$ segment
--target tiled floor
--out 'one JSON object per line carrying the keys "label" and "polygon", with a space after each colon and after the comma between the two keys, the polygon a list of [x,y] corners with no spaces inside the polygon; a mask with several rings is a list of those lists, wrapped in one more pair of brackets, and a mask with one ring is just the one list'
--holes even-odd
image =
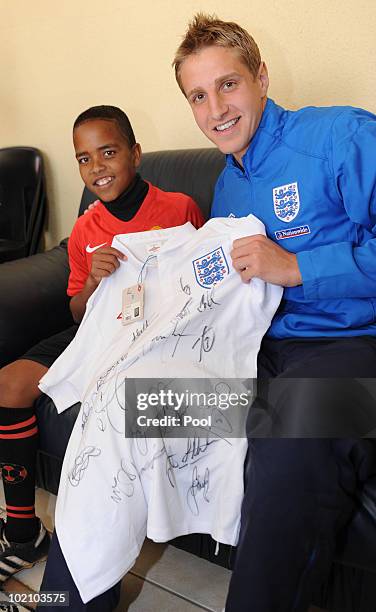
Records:
{"label": "tiled floor", "polygon": [[[123,578],[121,597],[117,612],[198,612],[202,610],[209,612],[218,612],[223,610],[230,577],[229,571],[172,546],[154,543],[147,539],[140,555],[131,571]],[[9,580],[6,585],[8,591],[22,593],[39,590],[44,570],[45,562],[18,573],[16,578]],[[37,493],[37,511],[47,528],[52,531],[56,497],[38,488]],[[0,517],[4,511],[4,500],[2,487],[0,482]],[[33,608],[20,608],[20,612],[27,612]],[[319,608],[311,608],[310,612],[320,612]],[[1,599],[6,599],[3,593]]]}
{"label": "tiled floor", "polygon": [[[147,540],[135,565],[123,580],[122,587],[121,600],[116,612],[197,612],[204,610],[211,612],[218,612],[223,609],[230,576],[229,571],[169,545],[157,544]],[[45,562],[29,570],[19,572],[16,579],[9,580],[6,585],[8,591],[17,592],[38,591],[41,583]],[[37,492],[37,511],[49,531],[53,526],[53,517],[56,498],[40,489]],[[0,508],[4,508],[3,490],[0,483]],[[22,612],[27,612],[23,607]]]}

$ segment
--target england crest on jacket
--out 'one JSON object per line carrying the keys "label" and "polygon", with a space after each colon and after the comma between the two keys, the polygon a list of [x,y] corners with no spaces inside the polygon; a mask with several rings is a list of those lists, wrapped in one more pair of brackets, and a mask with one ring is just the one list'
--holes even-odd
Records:
{"label": "england crest on jacket", "polygon": [[296,182],[273,188],[273,199],[275,216],[282,221],[287,223],[295,219],[300,209],[300,201],[297,181]]}
{"label": "england crest on jacket", "polygon": [[218,247],[218,248],[192,261],[196,279],[200,286],[206,289],[211,289],[225,278],[229,273],[229,267],[222,247]]}

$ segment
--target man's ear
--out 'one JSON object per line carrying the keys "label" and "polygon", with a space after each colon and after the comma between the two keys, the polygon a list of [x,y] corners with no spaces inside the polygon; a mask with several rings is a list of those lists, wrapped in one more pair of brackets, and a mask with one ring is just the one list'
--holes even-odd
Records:
{"label": "man's ear", "polygon": [[261,90],[262,94],[263,97],[267,95],[269,84],[268,70],[266,65],[264,61],[262,61],[260,65],[256,79],[257,79],[260,85]]}
{"label": "man's ear", "polygon": [[142,153],[141,147],[139,143],[136,143],[132,148],[132,158],[134,167],[137,168],[139,167],[141,161]]}

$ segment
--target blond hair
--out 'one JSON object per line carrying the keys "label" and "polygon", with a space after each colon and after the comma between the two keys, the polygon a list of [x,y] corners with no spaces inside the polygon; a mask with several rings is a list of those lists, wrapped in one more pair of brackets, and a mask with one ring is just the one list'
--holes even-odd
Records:
{"label": "blond hair", "polygon": [[175,75],[178,85],[185,95],[180,78],[180,71],[182,64],[188,57],[194,53],[198,53],[203,48],[214,45],[222,47],[235,49],[238,53],[240,59],[248,68],[253,76],[256,77],[261,63],[261,58],[258,46],[250,34],[234,22],[225,22],[218,19],[214,14],[213,16],[202,13],[197,13],[188,25],[188,29],[180,45],[177,50],[172,64],[175,70]]}

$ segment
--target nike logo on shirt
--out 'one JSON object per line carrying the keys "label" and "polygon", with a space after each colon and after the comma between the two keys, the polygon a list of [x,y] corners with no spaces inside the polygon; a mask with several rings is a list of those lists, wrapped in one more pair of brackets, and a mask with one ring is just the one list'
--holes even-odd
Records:
{"label": "nike logo on shirt", "polygon": [[89,243],[86,247],[86,252],[91,253],[92,253],[96,250],[105,245],[106,245],[106,242],[105,242],[101,244],[93,247],[91,247]]}

